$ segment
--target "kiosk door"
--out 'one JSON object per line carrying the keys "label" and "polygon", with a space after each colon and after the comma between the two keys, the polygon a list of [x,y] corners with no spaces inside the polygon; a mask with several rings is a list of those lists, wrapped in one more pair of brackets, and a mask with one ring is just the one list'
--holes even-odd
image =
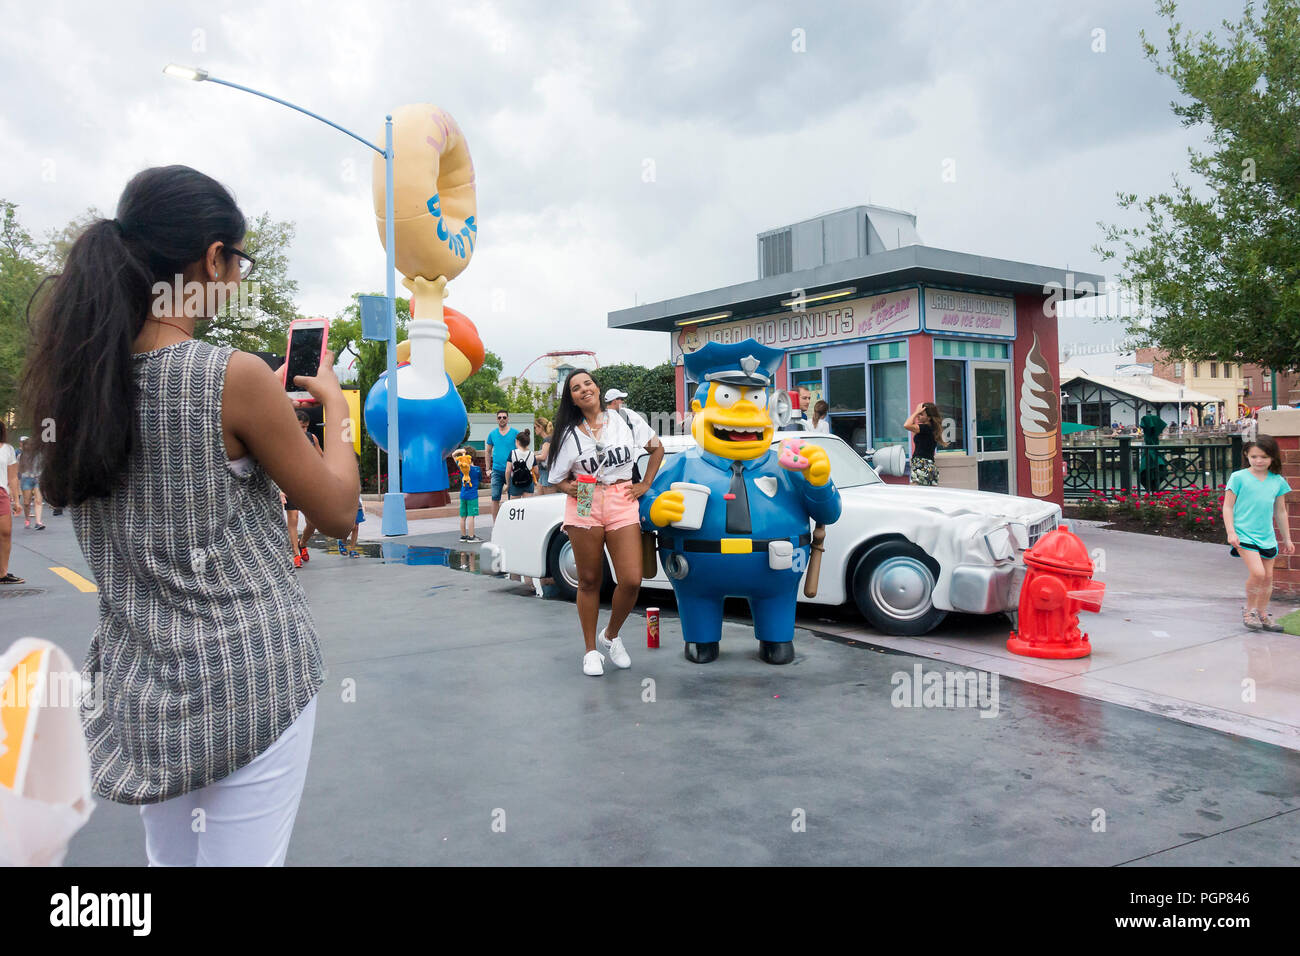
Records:
{"label": "kiosk door", "polygon": [[974,450],[977,463],[978,490],[1009,494],[1015,491],[1015,471],[1011,462],[1013,445],[1011,429],[1012,421],[1010,398],[1012,394],[1010,363],[986,363],[970,362],[971,388],[970,434],[974,436]]}

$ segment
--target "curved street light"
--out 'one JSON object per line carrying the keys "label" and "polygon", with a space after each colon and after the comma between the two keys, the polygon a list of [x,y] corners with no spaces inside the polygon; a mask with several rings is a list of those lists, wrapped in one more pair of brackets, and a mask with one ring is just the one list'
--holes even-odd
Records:
{"label": "curved street light", "polygon": [[388,406],[389,489],[384,496],[382,532],[385,536],[402,535],[408,531],[404,497],[401,491],[396,372],[396,323],[395,300],[396,289],[394,223],[392,115],[386,116],[386,145],[383,149],[357,134],[305,108],[253,88],[211,76],[206,70],[169,63],[162,72],[174,78],[198,82],[211,82],[243,91],[272,101],[309,116],[355,139],[384,157],[386,166],[386,256],[387,340]]}

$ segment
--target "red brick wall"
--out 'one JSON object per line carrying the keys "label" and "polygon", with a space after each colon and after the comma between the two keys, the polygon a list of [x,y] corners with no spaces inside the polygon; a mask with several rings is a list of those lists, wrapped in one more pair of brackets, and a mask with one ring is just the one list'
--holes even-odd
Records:
{"label": "red brick wall", "polygon": [[1141,348],[1136,351],[1136,362],[1144,364],[1153,364],[1153,374],[1157,377],[1172,381],[1177,381],[1185,383],[1186,373],[1181,377],[1175,376],[1173,363],[1167,360],[1167,357],[1153,348]]}
{"label": "red brick wall", "polygon": [[[1243,364],[1241,374],[1251,380],[1251,394],[1243,399],[1244,403],[1254,408],[1269,407],[1273,405],[1273,395],[1265,386],[1266,381],[1271,385],[1271,378],[1265,375],[1263,367],[1253,364]],[[1277,400],[1278,406],[1292,404],[1300,399],[1300,376],[1293,372],[1279,372],[1277,374],[1278,393]]]}
{"label": "red brick wall", "polygon": [[[1286,498],[1292,542],[1300,542],[1300,436],[1281,436],[1276,439],[1282,452],[1282,473],[1294,490]],[[1288,556],[1279,554],[1274,566],[1274,584],[1276,592],[1300,597],[1300,554]]]}

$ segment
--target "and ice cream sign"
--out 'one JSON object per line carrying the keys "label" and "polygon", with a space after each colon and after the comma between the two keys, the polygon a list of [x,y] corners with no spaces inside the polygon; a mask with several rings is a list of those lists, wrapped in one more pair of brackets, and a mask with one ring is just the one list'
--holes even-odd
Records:
{"label": "and ice cream sign", "polygon": [[987,336],[1009,338],[1015,338],[1015,307],[1013,298],[933,288],[926,288],[924,294],[924,322],[926,330],[932,334],[952,334],[970,337]]}
{"label": "and ice cream sign", "polygon": [[683,354],[695,351],[708,342],[728,344],[752,338],[760,343],[778,348],[788,348],[827,344],[869,337],[903,335],[917,332],[920,328],[919,289],[909,288],[822,307],[810,307],[803,311],[791,311],[775,315],[702,326],[687,326],[673,336],[673,362],[678,365]]}

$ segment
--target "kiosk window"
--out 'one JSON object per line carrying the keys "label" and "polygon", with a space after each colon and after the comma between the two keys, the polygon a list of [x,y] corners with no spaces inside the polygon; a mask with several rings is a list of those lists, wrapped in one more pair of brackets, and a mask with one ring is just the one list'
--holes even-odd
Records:
{"label": "kiosk window", "polygon": [[954,450],[966,450],[966,397],[965,393],[966,365],[965,361],[935,360],[935,393],[934,400],[940,411],[945,429],[951,428],[951,440],[947,447]]}
{"label": "kiosk window", "polygon": [[908,407],[907,363],[891,363],[875,364],[871,366],[871,399],[873,444],[877,447],[893,443],[907,444],[909,436],[903,426],[911,411]]}
{"label": "kiosk window", "polygon": [[857,365],[833,367],[827,369],[827,378],[828,402],[831,413],[855,412],[860,413],[866,409],[866,371],[864,365]]}

